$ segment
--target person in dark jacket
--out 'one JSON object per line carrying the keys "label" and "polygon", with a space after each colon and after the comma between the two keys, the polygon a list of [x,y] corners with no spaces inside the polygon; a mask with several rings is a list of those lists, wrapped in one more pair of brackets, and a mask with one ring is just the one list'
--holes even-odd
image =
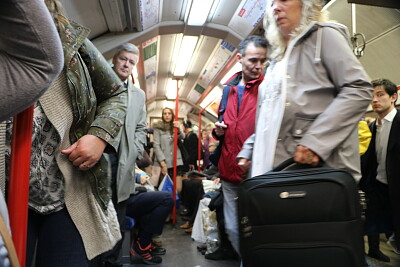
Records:
{"label": "person in dark jacket", "polygon": [[379,247],[379,233],[386,233],[394,231],[394,240],[390,240],[389,243],[397,253],[400,246],[400,212],[398,208],[400,201],[399,193],[400,187],[399,177],[400,170],[399,166],[400,156],[400,113],[395,107],[395,103],[398,97],[397,86],[392,82],[386,79],[379,79],[371,82],[374,89],[373,98],[371,104],[373,109],[378,116],[377,120],[370,124],[372,135],[371,141],[367,150],[361,159],[361,167],[362,177],[360,181],[360,188],[365,192],[367,201],[366,219],[364,228],[368,238],[369,250],[368,255],[382,261],[389,262],[390,258],[382,253]]}
{"label": "person in dark jacket", "polygon": [[191,120],[188,120],[183,123],[185,136],[184,141],[184,146],[188,154],[188,158],[186,160],[186,165],[184,166],[184,170],[186,171],[193,170],[193,169],[197,170],[198,146],[198,139],[197,134],[193,132]]}
{"label": "person in dark jacket", "polygon": [[242,71],[235,74],[227,83],[230,88],[227,104],[222,123],[215,123],[216,127],[213,132],[213,136],[218,140],[223,143],[221,156],[217,166],[220,172],[224,197],[224,208],[225,226],[229,239],[237,253],[239,253],[239,239],[237,211],[237,204],[235,200],[237,197],[239,184],[242,180],[243,171],[237,163],[236,158],[241,149],[243,144],[248,137],[254,133],[257,106],[258,88],[264,77],[263,72],[267,58],[267,42],[263,37],[257,36],[249,36],[239,44],[237,57],[242,66]]}

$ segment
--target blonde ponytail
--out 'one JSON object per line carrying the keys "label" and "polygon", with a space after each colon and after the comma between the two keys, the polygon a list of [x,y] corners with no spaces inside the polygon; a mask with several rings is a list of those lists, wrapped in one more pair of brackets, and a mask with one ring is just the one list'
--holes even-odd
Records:
{"label": "blonde ponytail", "polygon": [[45,0],[45,3],[50,13],[57,28],[59,32],[64,29],[65,26],[69,23],[68,19],[64,16],[63,12],[63,8],[61,2],[58,0]]}

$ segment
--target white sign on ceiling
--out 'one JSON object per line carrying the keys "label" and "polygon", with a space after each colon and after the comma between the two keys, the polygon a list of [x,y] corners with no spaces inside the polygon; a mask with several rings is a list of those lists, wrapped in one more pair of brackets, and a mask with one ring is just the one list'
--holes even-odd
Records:
{"label": "white sign on ceiling", "polygon": [[147,100],[151,99],[156,97],[157,83],[157,43],[158,37],[155,37],[143,43],[142,45],[144,53],[144,70],[146,86],[146,96]]}
{"label": "white sign on ceiling", "polygon": [[140,16],[141,29],[142,31],[147,29],[159,23],[159,18],[160,0],[139,0]]}
{"label": "white sign on ceiling", "polygon": [[199,84],[203,86],[203,87],[207,87],[224,66],[231,57],[235,49],[236,48],[225,41],[222,41],[220,45],[215,52],[211,57],[211,58],[202,72],[201,76],[199,78]]}
{"label": "white sign on ceiling", "polygon": [[266,7],[266,0],[242,0],[243,5],[239,5],[239,7],[233,17],[228,26],[238,32],[242,34],[242,36],[247,36],[257,25],[263,18],[265,13]]}

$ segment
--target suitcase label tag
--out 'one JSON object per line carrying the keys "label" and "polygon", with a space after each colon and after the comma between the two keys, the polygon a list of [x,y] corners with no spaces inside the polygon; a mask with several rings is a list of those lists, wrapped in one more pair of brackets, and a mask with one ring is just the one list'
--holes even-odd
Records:
{"label": "suitcase label tag", "polygon": [[304,191],[294,191],[288,192],[284,191],[286,192],[282,192],[279,194],[280,198],[284,199],[293,198],[302,198],[306,196],[308,194]]}

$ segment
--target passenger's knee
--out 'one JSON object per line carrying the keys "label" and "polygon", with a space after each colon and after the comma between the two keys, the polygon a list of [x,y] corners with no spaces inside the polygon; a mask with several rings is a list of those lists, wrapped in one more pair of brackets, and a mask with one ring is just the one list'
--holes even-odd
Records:
{"label": "passenger's knee", "polygon": [[162,204],[163,202],[165,206],[172,207],[174,204],[173,198],[171,193],[162,191],[159,192],[163,194],[163,199]]}

